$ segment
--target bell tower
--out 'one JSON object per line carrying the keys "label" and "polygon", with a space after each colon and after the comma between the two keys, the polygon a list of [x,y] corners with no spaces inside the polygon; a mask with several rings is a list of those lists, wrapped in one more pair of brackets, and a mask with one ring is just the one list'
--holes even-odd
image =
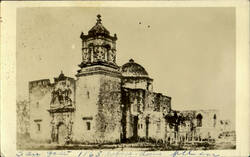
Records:
{"label": "bell tower", "polygon": [[111,141],[109,142],[119,141],[121,136],[121,130],[120,126],[121,120],[121,73],[116,63],[116,43],[117,37],[115,33],[112,37],[109,31],[102,25],[101,15],[97,15],[97,23],[89,30],[87,34],[81,33],[80,37],[82,41],[82,62],[79,64],[80,70],[78,70],[76,75],[77,79],[76,86],[76,104],[75,115],[76,121],[73,129],[75,134],[75,140],[79,140],[79,138],[84,141],[93,142],[100,141]]}
{"label": "bell tower", "polygon": [[82,68],[95,65],[102,65],[114,68],[117,68],[116,61],[116,43],[117,37],[115,33],[114,36],[111,36],[109,31],[103,26],[101,18],[101,15],[97,15],[97,21],[95,25],[89,30],[87,35],[86,35],[82,32],[80,36],[82,40],[82,61],[80,65],[79,64],[80,68]]}

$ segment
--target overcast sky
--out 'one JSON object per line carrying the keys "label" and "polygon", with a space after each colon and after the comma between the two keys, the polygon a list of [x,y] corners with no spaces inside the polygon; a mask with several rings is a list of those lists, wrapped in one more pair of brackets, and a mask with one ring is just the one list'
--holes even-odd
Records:
{"label": "overcast sky", "polygon": [[81,32],[87,33],[90,28],[96,23],[96,15],[101,13],[103,25],[109,30],[112,35],[116,33],[118,37],[117,44],[117,64],[121,65],[127,62],[131,58],[143,66],[154,80],[154,90],[172,97],[172,108],[178,110],[191,109],[219,109],[224,117],[231,120],[235,124],[235,10],[232,8],[24,8],[18,9],[17,16],[17,94],[18,98],[26,98],[28,94],[28,81],[56,77],[59,75],[61,70],[67,75],[73,77],[78,69],[78,65],[81,61],[81,41],[80,36]]}

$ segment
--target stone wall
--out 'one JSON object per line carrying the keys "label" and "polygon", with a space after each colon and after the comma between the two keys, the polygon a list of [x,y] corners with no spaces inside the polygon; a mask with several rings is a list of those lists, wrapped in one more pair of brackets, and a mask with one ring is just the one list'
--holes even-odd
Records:
{"label": "stone wall", "polygon": [[49,114],[48,109],[50,108],[51,94],[51,93],[53,86],[48,79],[43,80],[33,81],[29,82],[29,92],[30,112],[30,135],[33,140],[42,141],[48,141],[51,139],[50,132],[50,124],[51,118]]}
{"label": "stone wall", "polygon": [[153,91],[152,79],[146,78],[139,78],[127,77],[123,77],[122,80],[122,86],[123,88],[138,89],[142,89],[146,90]]}
{"label": "stone wall", "polygon": [[[217,110],[196,110],[195,114],[196,118],[194,121],[196,121],[196,132],[197,132],[196,136],[198,136],[202,138],[202,139],[209,138],[217,138],[219,133],[218,126],[219,120],[219,114]],[[200,127],[197,126],[197,117],[200,113],[201,114],[203,118],[202,119],[202,126]],[[216,117],[214,120],[214,116]]]}
{"label": "stone wall", "polygon": [[149,127],[148,134],[148,138],[157,139],[155,140],[164,139],[165,135],[165,118],[164,120],[163,116],[161,112],[152,112],[149,117],[149,124],[148,129]]}
{"label": "stone wall", "polygon": [[[137,89],[123,88],[122,91],[122,103],[123,109],[122,107],[123,113],[123,121],[122,126],[123,124],[123,130],[124,138],[131,138],[136,136],[142,134],[141,124],[142,125],[146,125],[142,123],[145,123],[142,119],[141,115],[143,114],[145,107],[145,90],[141,89]],[[137,127],[137,135],[135,133],[134,127]]]}
{"label": "stone wall", "polygon": [[[136,138],[135,131],[137,127],[137,132],[138,138],[150,138],[158,140],[160,139],[164,139],[166,135],[165,129],[166,127],[166,122],[164,117],[164,113],[166,114],[171,111],[171,98],[158,93],[151,92],[143,89],[139,89],[123,88],[123,98],[122,102],[124,106],[124,123],[126,127],[123,128],[123,131],[127,139],[132,138]],[[136,127],[136,125],[135,117],[138,117],[138,122]]]}
{"label": "stone wall", "polygon": [[[183,123],[186,125],[181,125],[179,126],[180,134],[187,135],[188,135],[188,138],[192,136],[192,140],[201,140],[211,138],[215,139],[218,138],[219,130],[219,117],[220,119],[219,112],[216,110],[190,110],[188,111],[182,111],[180,112],[183,117],[185,117],[186,121]],[[201,121],[201,125],[197,124],[199,123],[198,117],[200,116],[202,117]],[[190,134],[190,131],[192,131],[192,134]]]}
{"label": "stone wall", "polygon": [[[76,107],[74,120],[73,129],[73,141],[77,142],[81,142],[85,141],[90,142],[94,142],[98,140],[95,135],[96,126],[95,123],[95,116],[98,110],[97,106],[99,94],[100,82],[100,76],[96,75],[90,75],[82,77],[81,78],[80,76],[76,82],[76,103],[75,107]],[[87,128],[89,124],[90,124],[90,129]]]}
{"label": "stone wall", "polygon": [[110,142],[116,142],[120,141],[121,131],[121,82],[120,78],[103,75],[100,79],[100,89],[98,103],[98,113],[96,116],[96,128],[97,126],[96,136],[103,140],[105,143],[105,141]]}
{"label": "stone wall", "polygon": [[226,132],[233,131],[232,126],[230,120],[220,120],[219,122],[218,120],[218,125],[220,126],[218,126],[220,130],[220,132]]}
{"label": "stone wall", "polygon": [[110,76],[102,74],[95,74],[93,75],[86,75],[78,78],[76,86],[76,110],[73,128],[74,141],[95,143],[98,142],[115,142],[120,140],[121,126],[121,95],[120,78],[118,77]]}

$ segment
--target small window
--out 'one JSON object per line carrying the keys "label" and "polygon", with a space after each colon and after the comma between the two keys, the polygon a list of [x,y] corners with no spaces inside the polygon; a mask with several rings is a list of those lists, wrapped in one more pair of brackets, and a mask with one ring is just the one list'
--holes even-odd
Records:
{"label": "small window", "polygon": [[215,113],[213,118],[214,120],[213,126],[216,127],[216,120],[217,118]]}
{"label": "small window", "polygon": [[90,98],[90,94],[88,90],[87,92],[87,98],[89,99]]}
{"label": "small window", "polygon": [[40,133],[41,127],[39,123],[38,122],[37,125],[37,131],[39,131]]}
{"label": "small window", "polygon": [[91,129],[91,125],[90,122],[86,122],[87,128],[87,130],[90,130]]}

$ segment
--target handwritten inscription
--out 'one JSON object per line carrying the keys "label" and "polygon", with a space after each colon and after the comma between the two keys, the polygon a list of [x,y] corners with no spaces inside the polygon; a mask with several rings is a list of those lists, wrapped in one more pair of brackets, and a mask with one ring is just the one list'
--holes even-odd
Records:
{"label": "handwritten inscription", "polygon": [[73,151],[49,151],[45,152],[18,152],[16,153],[16,157],[143,157],[191,157],[197,157],[195,156],[204,157],[220,157],[220,155],[212,152],[207,152],[201,151],[203,152],[187,151],[176,151],[173,153],[167,154],[169,153],[157,152],[144,151],[142,152],[135,152],[115,151],[79,151],[81,152]]}
{"label": "handwritten inscription", "polygon": [[16,152],[16,157],[39,157],[42,155],[40,153],[36,152],[18,152],[17,154]]}
{"label": "handwritten inscription", "polygon": [[139,156],[137,152],[130,152],[114,151],[106,151],[108,152],[104,151],[106,152],[100,151],[96,152],[80,152],[77,157],[134,157]]}
{"label": "handwritten inscription", "polygon": [[49,152],[47,152],[47,156],[45,157],[58,157],[67,156],[71,154],[71,151],[61,151],[57,152],[59,151],[53,151],[55,152],[51,151]]}
{"label": "handwritten inscription", "polygon": [[187,151],[175,151],[172,155],[172,157],[184,157],[184,156],[188,157],[191,156],[189,157],[194,156],[209,157],[220,157],[220,155],[218,154],[213,153],[209,152],[201,152]]}

